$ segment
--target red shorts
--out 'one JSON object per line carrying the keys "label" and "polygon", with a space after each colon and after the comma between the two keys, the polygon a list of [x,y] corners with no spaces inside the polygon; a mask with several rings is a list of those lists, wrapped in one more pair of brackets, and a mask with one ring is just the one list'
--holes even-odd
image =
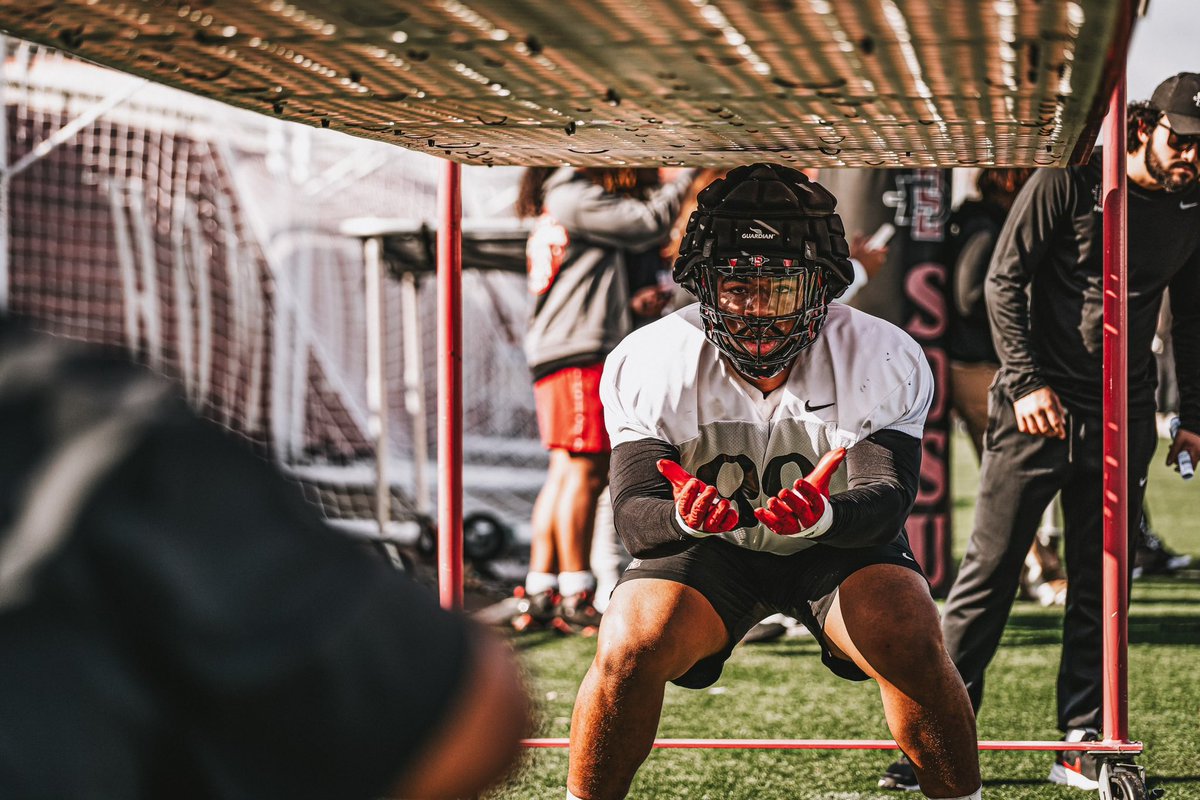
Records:
{"label": "red shorts", "polygon": [[561,369],[539,380],[534,383],[535,404],[542,444],[549,449],[562,449],[574,453],[608,453],[610,445],[604,423],[603,411],[599,395],[599,385],[603,363]]}

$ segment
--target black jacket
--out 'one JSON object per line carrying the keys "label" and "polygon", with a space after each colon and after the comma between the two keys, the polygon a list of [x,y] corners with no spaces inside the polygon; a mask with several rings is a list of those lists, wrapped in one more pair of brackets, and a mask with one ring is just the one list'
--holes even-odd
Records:
{"label": "black jacket", "polygon": [[[1102,410],[1103,266],[1100,151],[1096,152],[1089,164],[1077,167],[1038,170],[1019,194],[1002,231],[989,269],[986,289],[987,305],[1005,388],[1013,400],[1048,385],[1070,410],[1098,416]],[[1156,374],[1151,345],[1164,289],[1170,287],[1171,308],[1175,318],[1172,330],[1184,428],[1200,432],[1200,186],[1181,193],[1150,191],[1128,184],[1128,351],[1129,413],[1153,414]]]}

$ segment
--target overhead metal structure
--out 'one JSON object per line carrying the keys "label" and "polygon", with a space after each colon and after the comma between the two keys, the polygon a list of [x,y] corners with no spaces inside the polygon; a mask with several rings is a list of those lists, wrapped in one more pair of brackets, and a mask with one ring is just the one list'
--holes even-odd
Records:
{"label": "overhead metal structure", "polygon": [[[1127,699],[1126,380],[1125,138],[1123,69],[1133,22],[1132,0],[597,0],[438,0],[410,4],[379,0],[0,0],[0,30],[224,102],[445,157],[439,240],[439,570],[443,605],[459,607],[462,599],[461,438],[461,221],[459,164],[726,165],[767,159],[807,167],[1062,166],[1087,160],[1106,110],[1105,243],[1104,741],[1088,744],[1101,761],[1101,800],[1138,800],[1146,796],[1143,770],[1120,759],[1143,749],[1128,739]],[[876,749],[896,747],[891,740],[661,740],[655,747]],[[982,750],[1067,750],[1080,746],[1056,741],[984,741]],[[527,740],[531,747],[563,747],[566,739]]]}
{"label": "overhead metal structure", "polygon": [[429,0],[0,0],[0,26],[19,37],[69,50],[97,62],[231,104],[286,119],[394,143],[466,164],[730,165],[764,158],[809,167],[869,166],[1062,166],[1086,157],[1104,111],[1105,69],[1118,38],[1121,3],[1110,0],[991,0],[553,0]]}

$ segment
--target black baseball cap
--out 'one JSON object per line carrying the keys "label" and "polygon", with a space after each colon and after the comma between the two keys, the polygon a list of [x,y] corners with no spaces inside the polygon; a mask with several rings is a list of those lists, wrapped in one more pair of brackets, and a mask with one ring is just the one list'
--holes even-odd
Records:
{"label": "black baseball cap", "polygon": [[1181,72],[1163,81],[1155,90],[1151,99],[1151,105],[1165,113],[1172,130],[1184,135],[1200,134],[1200,74]]}

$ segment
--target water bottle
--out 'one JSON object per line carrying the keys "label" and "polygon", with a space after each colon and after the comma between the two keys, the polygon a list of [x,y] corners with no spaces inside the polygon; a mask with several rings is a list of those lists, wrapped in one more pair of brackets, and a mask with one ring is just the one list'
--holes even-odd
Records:
{"label": "water bottle", "polygon": [[[1177,456],[1177,464],[1181,478],[1185,480],[1190,480],[1194,475],[1194,469],[1190,454],[1186,449],[1180,451]],[[1173,417],[1171,420],[1169,430],[1172,441],[1176,438],[1181,425],[1179,417]]]}

